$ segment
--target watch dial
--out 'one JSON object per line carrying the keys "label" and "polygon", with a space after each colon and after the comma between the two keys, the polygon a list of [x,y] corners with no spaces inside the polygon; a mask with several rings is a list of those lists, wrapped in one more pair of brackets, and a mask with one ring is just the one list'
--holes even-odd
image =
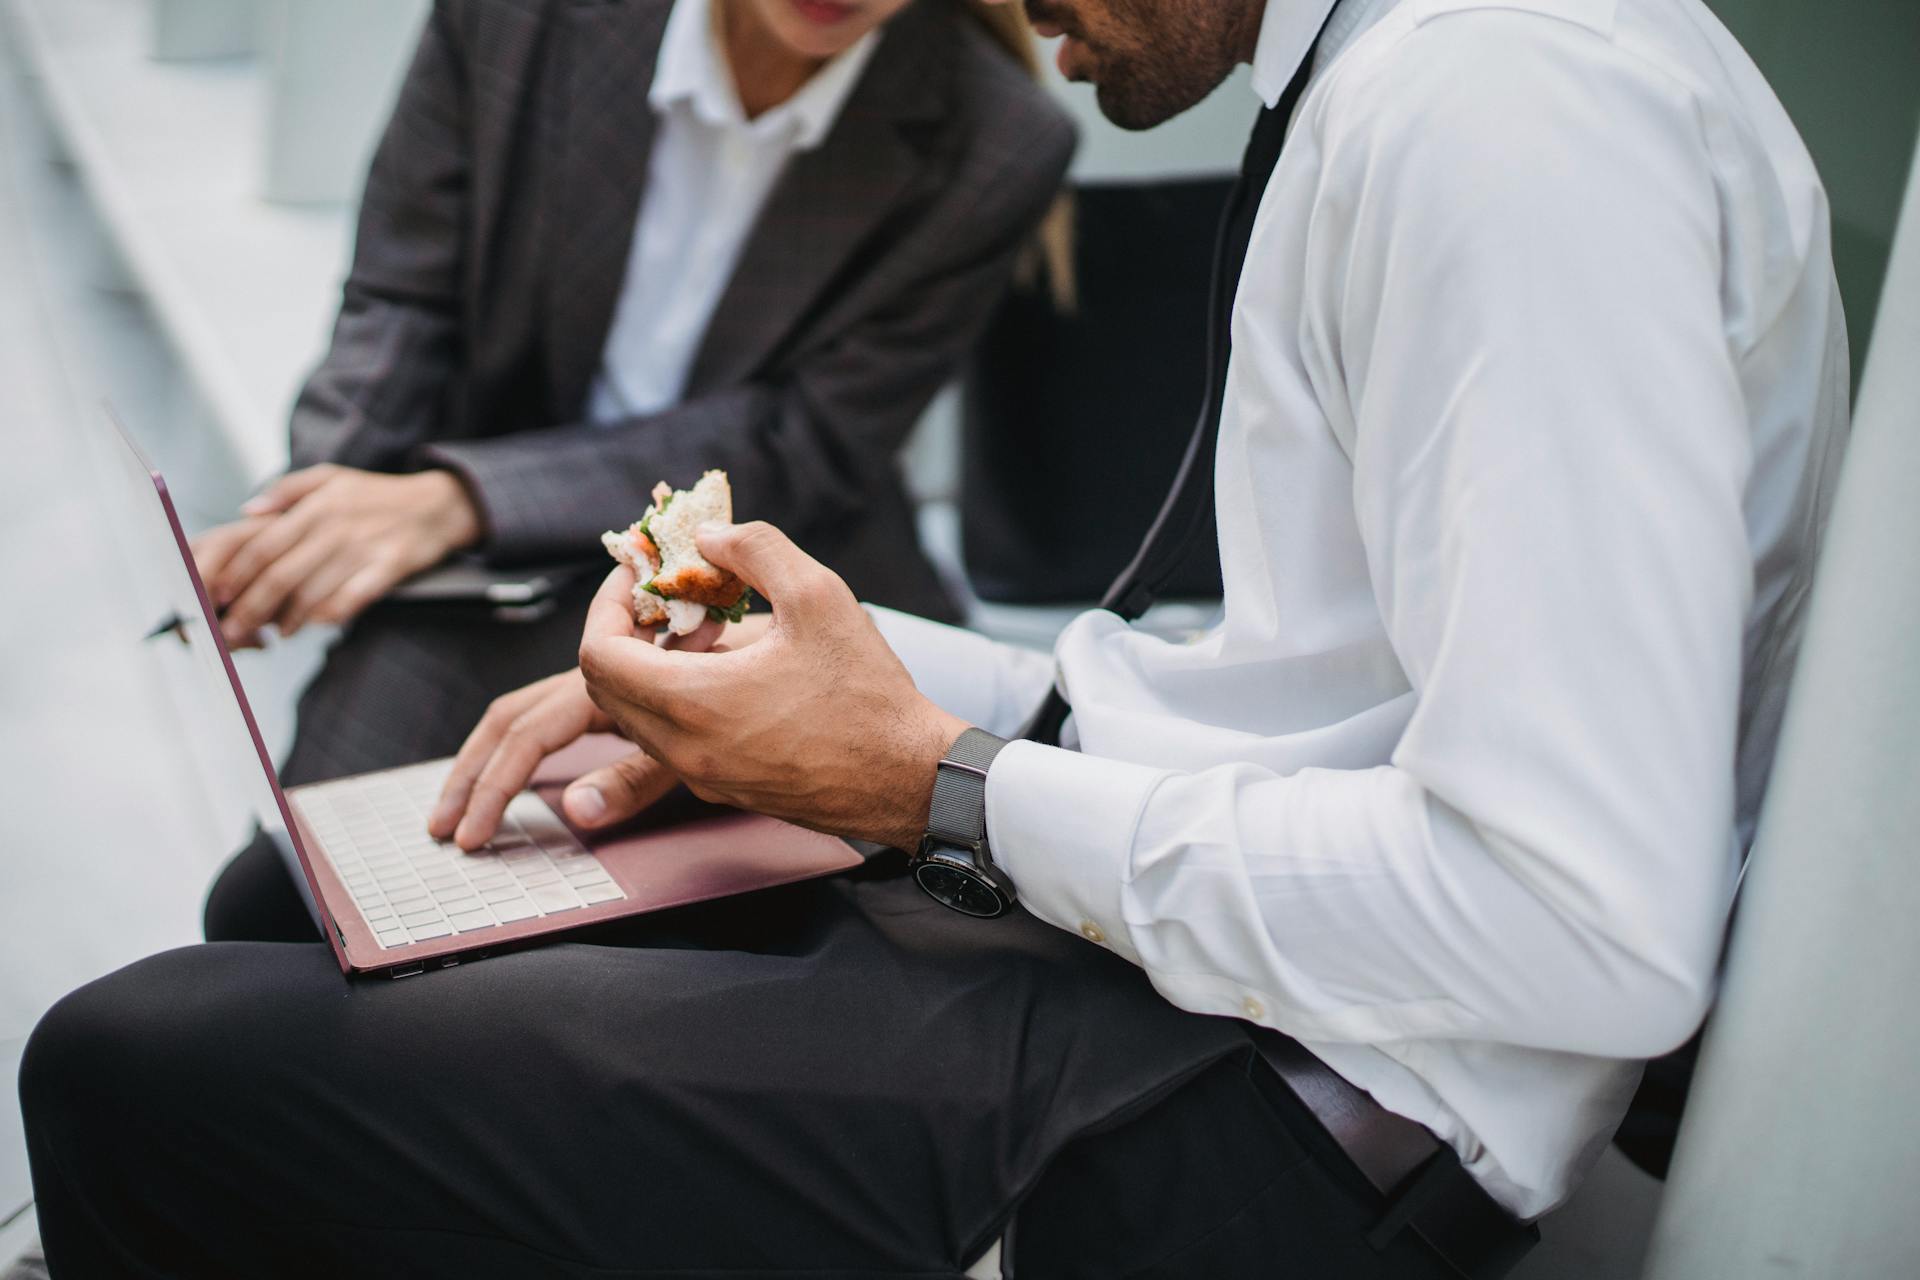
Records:
{"label": "watch dial", "polygon": [[972,916],[987,918],[996,917],[1005,911],[1005,903],[999,894],[973,874],[948,864],[934,862],[923,864],[916,869],[916,877],[925,890],[944,905]]}

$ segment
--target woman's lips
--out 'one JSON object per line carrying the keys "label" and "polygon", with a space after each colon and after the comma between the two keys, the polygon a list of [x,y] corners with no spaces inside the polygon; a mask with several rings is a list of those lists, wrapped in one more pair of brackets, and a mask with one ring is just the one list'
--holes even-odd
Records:
{"label": "woman's lips", "polygon": [[857,12],[857,6],[832,0],[791,0],[794,9],[807,21],[820,26],[833,26],[845,21]]}

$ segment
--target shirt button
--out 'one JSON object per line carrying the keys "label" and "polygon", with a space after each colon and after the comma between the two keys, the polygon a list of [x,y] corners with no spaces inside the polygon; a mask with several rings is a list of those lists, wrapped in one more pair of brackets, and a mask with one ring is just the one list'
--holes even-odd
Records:
{"label": "shirt button", "polygon": [[1079,925],[1079,930],[1083,937],[1092,943],[1099,944],[1106,940],[1106,936],[1101,928],[1091,920],[1085,920]]}
{"label": "shirt button", "polygon": [[1265,1011],[1263,1004],[1256,998],[1249,996],[1244,999],[1242,1006],[1245,1015],[1249,1020],[1258,1021],[1264,1017]]}

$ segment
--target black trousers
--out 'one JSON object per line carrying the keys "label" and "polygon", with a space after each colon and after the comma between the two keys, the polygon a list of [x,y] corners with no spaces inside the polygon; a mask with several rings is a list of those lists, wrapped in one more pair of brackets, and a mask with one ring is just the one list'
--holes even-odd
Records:
{"label": "black trousers", "polygon": [[[1379,1199],[1255,1055],[1241,1023],[1176,1011],[1125,961],[1023,915],[979,923],[937,907],[906,880],[876,870],[607,926],[577,939],[410,979],[346,983],[319,942],[225,940],[155,956],[72,993],[44,1018],[26,1049],[20,1086],[43,1240],[54,1277],[955,1276],[1016,1217],[1012,1261],[1020,1277],[1442,1277],[1447,1269],[1409,1234],[1375,1252],[1360,1237],[1381,1215]],[[255,845],[229,868],[208,905],[214,938],[311,939],[313,930],[272,854]]]}

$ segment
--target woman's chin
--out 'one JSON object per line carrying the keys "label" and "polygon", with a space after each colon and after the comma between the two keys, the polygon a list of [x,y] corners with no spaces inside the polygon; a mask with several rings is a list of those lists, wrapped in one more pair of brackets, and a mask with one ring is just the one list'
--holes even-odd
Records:
{"label": "woman's chin", "polygon": [[772,0],[779,16],[772,24],[781,41],[797,54],[815,60],[828,60],[845,51],[858,41],[870,24],[853,21],[859,10],[853,6],[827,3],[822,0]]}

